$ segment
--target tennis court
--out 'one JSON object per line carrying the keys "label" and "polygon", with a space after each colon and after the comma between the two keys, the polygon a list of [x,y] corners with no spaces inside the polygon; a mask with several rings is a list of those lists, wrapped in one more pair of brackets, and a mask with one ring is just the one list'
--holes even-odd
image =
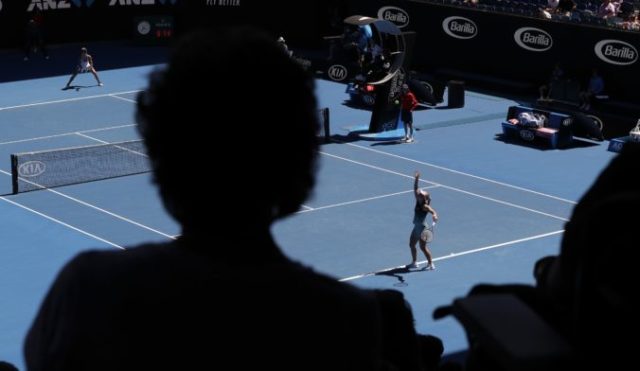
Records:
{"label": "tennis court", "polygon": [[[395,288],[403,292],[413,308],[418,332],[442,337],[447,355],[467,348],[463,329],[453,319],[431,320],[432,309],[465,294],[476,283],[532,282],[532,266],[540,256],[557,253],[563,226],[577,200],[614,154],[606,151],[606,144],[579,143],[567,149],[555,150],[502,142],[499,136],[500,124],[513,100],[467,91],[464,109],[434,108],[415,112],[416,144],[391,144],[346,138],[347,128],[368,124],[371,112],[345,106],[344,85],[318,80],[317,91],[321,106],[330,108],[333,142],[321,145],[318,183],[314,195],[299,213],[273,226],[274,236],[289,256],[337,278],[362,287]],[[154,66],[99,71],[105,87],[95,87],[91,75],[79,75],[75,82],[81,89],[61,91],[69,76],[65,75],[0,84],[0,229],[0,358],[24,368],[21,353],[23,337],[52,279],[64,263],[77,252],[93,248],[116,249],[146,241],[158,241],[174,238],[181,231],[164,210],[147,173],[12,195],[10,154],[126,141],[138,139],[133,120],[135,95]],[[431,248],[437,267],[436,271],[411,271],[396,269],[410,262],[408,240],[413,214],[413,175],[416,170],[422,172],[422,187],[428,187],[440,217]],[[242,145],[241,141],[222,142],[218,136],[211,145]],[[206,194],[208,188],[194,183],[194,191]]]}

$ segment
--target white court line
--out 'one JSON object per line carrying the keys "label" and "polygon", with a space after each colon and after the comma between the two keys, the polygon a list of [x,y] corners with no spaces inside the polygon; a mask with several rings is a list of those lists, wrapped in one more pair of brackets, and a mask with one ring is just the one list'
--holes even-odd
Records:
{"label": "white court line", "polygon": [[47,139],[80,134],[84,133],[88,133],[101,131],[112,130],[127,127],[135,126],[135,124],[127,124],[123,125],[102,128],[79,131],[69,132],[58,134],[31,138],[18,140],[4,142],[0,142],[0,145],[20,143],[25,142],[43,140]]}
{"label": "white court line", "polygon": [[433,164],[389,153],[371,148],[365,147],[351,143],[340,142],[340,143],[381,154],[389,156],[435,168],[445,171],[466,176],[484,181],[503,186],[531,193],[553,199],[572,204],[577,204],[577,202],[570,200],[547,194],[521,187],[498,181],[486,178],[463,172],[447,168]]}
{"label": "white court line", "polygon": [[142,90],[132,90],[130,91],[125,91],[121,92],[111,93],[96,95],[81,97],[72,98],[57,100],[40,102],[20,105],[4,107],[0,107],[0,111],[12,109],[24,108],[29,107],[52,104],[63,103],[84,100],[100,98],[113,96],[119,94],[125,94],[136,93]]}
{"label": "white court line", "polygon": [[[297,212],[297,214],[304,213],[311,211],[314,211],[331,208],[353,204],[363,202],[390,197],[402,194],[415,192],[412,188],[411,190],[404,191],[393,193],[377,196],[361,199],[339,203],[322,206],[313,208],[303,205],[308,210],[302,210]],[[433,186],[423,187],[430,189],[439,187],[435,185]]]}
{"label": "white court line", "polygon": [[[446,256],[435,258],[434,257],[433,261],[439,261],[470,254],[488,250],[500,247],[511,245],[536,239],[544,238],[550,236],[562,233],[565,231],[563,230],[559,230],[555,231],[537,235],[519,239],[497,244],[487,246],[465,251],[458,253],[452,253]],[[343,278],[339,280],[343,282],[350,281],[358,279],[375,275],[381,273],[405,267],[405,265],[401,265],[403,266],[398,266],[384,269],[376,272],[372,272],[349,277]],[[422,264],[427,261],[420,261],[416,263]]]}
{"label": "white court line", "polygon": [[[173,236],[157,230],[145,225],[109,211],[75,198],[73,197],[57,191],[50,188],[43,187],[42,190],[50,192],[85,206],[101,212],[126,222],[155,233],[171,239],[176,239]],[[5,174],[11,176],[11,173],[5,171],[0,169],[0,172]],[[22,180],[36,185],[38,184],[29,181],[25,179],[21,179]],[[37,185],[41,187],[43,186]]]}
{"label": "white court line", "polygon": [[[340,156],[320,151],[319,153],[327,156],[332,157],[349,162],[374,169],[380,171],[389,173],[407,178],[414,179],[414,176],[409,175],[391,170],[387,169],[374,165],[364,163],[359,161],[353,160]],[[420,181],[434,185],[437,183],[424,180],[425,179],[420,179]]]}
{"label": "white court line", "polygon": [[[500,200],[478,194],[442,184],[424,180],[424,182],[430,183],[437,186],[473,196],[508,206],[539,214],[564,221],[568,221],[568,219],[566,218],[547,213],[505,201]],[[322,152],[319,153],[339,159],[381,171],[399,175],[404,177],[413,178],[413,177],[408,175],[361,162],[349,159],[339,156]]]}
{"label": "white court line", "polygon": [[148,158],[148,154],[140,152],[118,145],[114,143],[102,140],[82,133],[78,132],[76,134],[85,138],[96,141],[102,144],[113,144],[113,147],[120,149],[126,152],[129,152],[133,154]]}
{"label": "white court line", "polygon": [[297,213],[309,211],[315,210],[313,208],[303,204],[300,206],[306,210],[300,211],[297,212]]}
{"label": "white court line", "polygon": [[119,249],[125,250],[125,248],[121,246],[102,238],[73,226],[66,223],[62,221],[42,213],[4,197],[0,197],[4,201],[8,203],[12,204],[40,216],[71,229],[90,237]]}
{"label": "white court line", "polygon": [[112,94],[108,95],[113,98],[114,98],[126,101],[128,102],[137,103],[137,101],[135,100],[122,97],[120,97],[116,95]]}

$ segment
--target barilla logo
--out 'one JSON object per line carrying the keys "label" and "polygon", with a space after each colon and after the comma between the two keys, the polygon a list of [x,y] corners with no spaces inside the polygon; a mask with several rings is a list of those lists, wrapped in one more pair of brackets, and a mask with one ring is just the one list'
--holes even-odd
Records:
{"label": "barilla logo", "polygon": [[595,54],[602,60],[608,63],[616,65],[630,65],[636,62],[638,58],[638,52],[636,48],[630,44],[623,41],[610,39],[602,40],[597,43],[594,48]]}
{"label": "barilla logo", "polygon": [[408,13],[404,10],[400,8],[393,6],[386,6],[379,9],[377,14],[378,18],[389,21],[393,23],[400,28],[406,27],[409,23],[409,17]]}
{"label": "barilla logo", "polygon": [[524,27],[519,29],[514,33],[514,37],[515,41],[518,45],[524,49],[531,51],[538,52],[542,52],[548,50],[552,47],[553,43],[552,38],[546,31],[536,28],[528,27]]}
{"label": "barilla logo", "polygon": [[336,81],[340,81],[344,80],[347,76],[348,72],[347,73],[347,68],[342,65],[337,65],[337,64],[329,67],[327,74],[331,79]]}
{"label": "barilla logo", "polygon": [[18,173],[20,177],[35,177],[40,175],[45,172],[46,167],[44,163],[39,161],[31,161],[21,164],[18,168]]}
{"label": "barilla logo", "polygon": [[460,39],[471,39],[477,35],[477,27],[475,23],[469,19],[463,17],[453,16],[444,19],[442,25],[444,30],[449,36]]}

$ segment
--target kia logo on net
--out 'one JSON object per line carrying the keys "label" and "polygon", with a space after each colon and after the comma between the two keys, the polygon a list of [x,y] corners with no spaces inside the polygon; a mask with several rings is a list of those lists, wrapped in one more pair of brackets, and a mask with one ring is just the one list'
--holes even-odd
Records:
{"label": "kia logo on net", "polygon": [[605,39],[607,40],[602,40],[597,43],[594,48],[595,54],[602,60],[608,63],[616,65],[630,65],[636,62],[638,58],[638,51],[634,46],[624,41],[611,39]]}
{"label": "kia logo on net", "polygon": [[548,50],[553,46],[552,36],[545,31],[537,28],[529,27],[524,27],[517,30],[514,34],[515,42],[524,49],[536,52],[540,52]]}
{"label": "kia logo on net", "polygon": [[40,161],[31,161],[21,164],[18,168],[18,174],[22,177],[35,177],[40,175],[45,172],[46,167],[44,163]]}
{"label": "kia logo on net", "polygon": [[400,28],[406,27],[409,23],[409,17],[408,13],[404,10],[400,8],[393,6],[386,6],[379,9],[377,14],[378,18],[389,21],[393,23]]}
{"label": "kia logo on net", "polygon": [[331,79],[336,81],[340,81],[344,80],[347,76],[347,68],[341,65],[333,65],[329,67],[328,71],[328,75]]}
{"label": "kia logo on net", "polygon": [[444,30],[449,36],[460,39],[471,39],[477,35],[477,27],[475,23],[469,19],[463,17],[455,16],[444,19],[442,25]]}

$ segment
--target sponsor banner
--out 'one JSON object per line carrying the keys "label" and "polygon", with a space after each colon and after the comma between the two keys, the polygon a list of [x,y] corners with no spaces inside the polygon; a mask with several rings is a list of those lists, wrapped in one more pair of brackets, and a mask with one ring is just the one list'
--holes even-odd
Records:
{"label": "sponsor banner", "polygon": [[205,5],[211,7],[240,7],[241,5],[241,0],[202,0],[205,1]]}
{"label": "sponsor banner", "polygon": [[415,31],[417,35],[412,61],[412,69],[449,78],[464,76],[479,81],[486,76],[485,85],[499,83],[520,93],[537,94],[537,87],[547,81],[549,73],[556,63],[562,63],[566,73],[582,81],[587,80],[592,67],[597,67],[605,80],[606,89],[611,98],[640,103],[640,97],[627,87],[640,84],[640,64],[638,60],[640,33],[605,27],[598,27],[571,22],[551,22],[547,20],[485,11],[464,7],[454,7],[431,2],[392,0],[351,0],[347,15],[357,14],[386,18],[397,24],[402,17],[396,9],[400,9],[407,14],[409,21],[402,31]]}
{"label": "sponsor banner", "polygon": [[393,23],[399,28],[403,28],[409,25],[409,16],[408,12],[401,8],[394,6],[386,6],[379,9],[377,13],[377,18],[389,21]]}
{"label": "sponsor banner", "polygon": [[537,52],[543,52],[549,50],[553,45],[553,40],[550,34],[541,29],[533,27],[523,27],[516,30],[514,34],[514,38],[517,45],[526,50]]}
{"label": "sponsor banner", "polygon": [[478,32],[478,28],[475,22],[468,18],[457,16],[446,17],[442,22],[442,26],[445,33],[450,36],[459,39],[472,39],[477,36]]}
{"label": "sponsor banner", "polygon": [[624,66],[634,64],[638,59],[638,50],[631,44],[620,40],[610,39],[605,39],[596,43],[594,47],[594,51],[597,57],[603,61],[610,64]]}

